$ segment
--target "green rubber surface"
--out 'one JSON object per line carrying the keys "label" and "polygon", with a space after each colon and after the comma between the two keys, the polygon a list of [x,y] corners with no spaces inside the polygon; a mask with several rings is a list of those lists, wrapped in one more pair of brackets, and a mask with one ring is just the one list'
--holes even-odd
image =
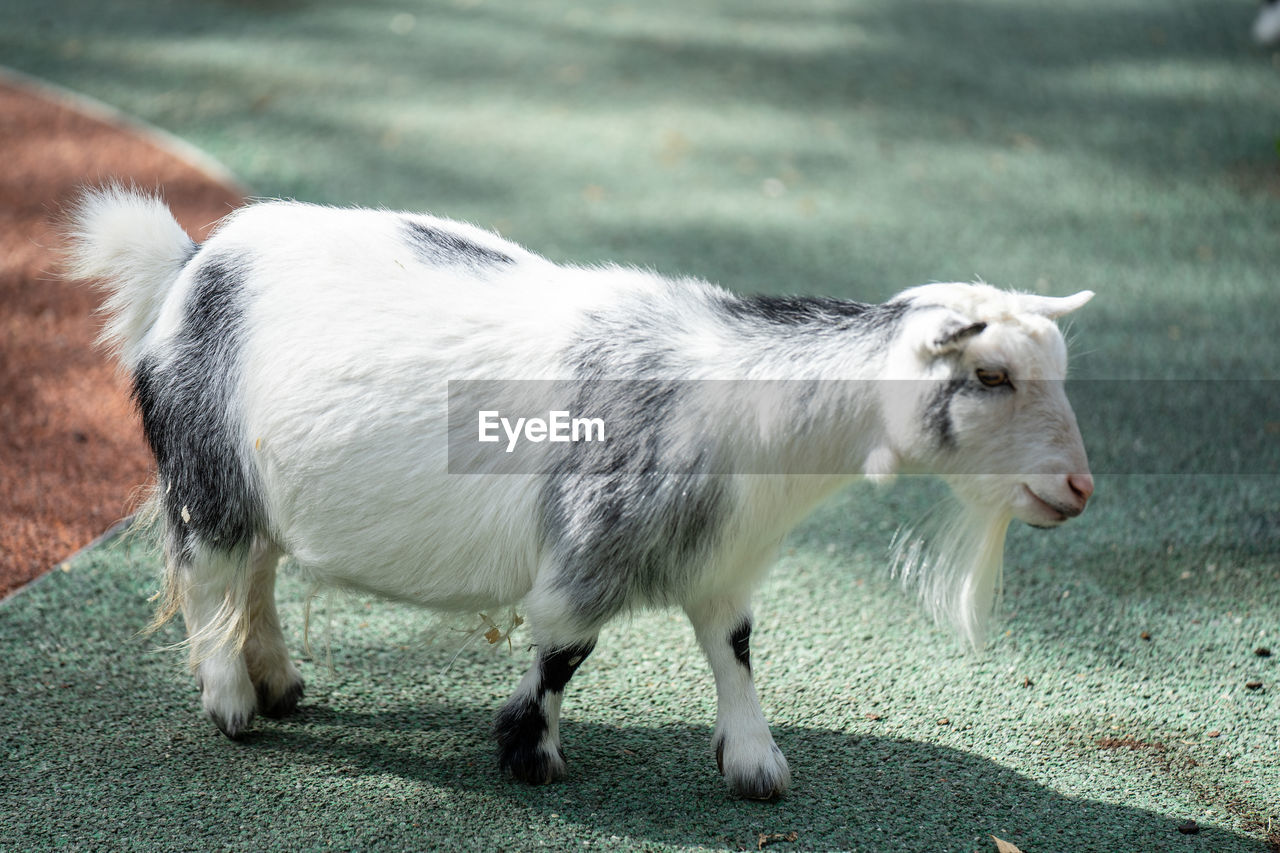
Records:
{"label": "green rubber surface", "polygon": [[[803,849],[991,851],[993,834],[1027,851],[1266,851],[1280,844],[1280,398],[1270,391],[1280,365],[1277,256],[1280,234],[1280,59],[1247,43],[1251,3],[1070,0],[619,2],[111,2],[9,0],[0,7],[0,62],[111,103],[212,153],[261,195],[427,210],[492,228],[558,261],[631,263],[708,278],[745,292],[813,292],[876,301],[916,282],[973,278],[1055,295],[1093,288],[1099,296],[1070,320],[1074,376],[1086,379],[1075,399],[1099,486],[1087,514],[1056,532],[1011,529],[1000,631],[986,652],[970,654],[924,617],[887,569],[896,526],[917,520],[943,493],[928,480],[850,488],[797,529],[757,598],[752,660],[766,713],[793,772],[793,791],[777,804],[735,801],[722,789],[710,747],[715,693],[689,627],[677,613],[643,613],[610,625],[566,696],[562,726],[570,776],[554,786],[528,788],[499,778],[487,728],[530,656],[471,642],[408,607],[343,596],[316,604],[303,709],[288,721],[260,721],[245,743],[229,743],[204,719],[181,653],[159,649],[182,638],[178,624],[144,638],[159,558],[145,545],[112,539],[0,604],[0,850],[363,850],[585,848]],[[302,655],[304,582],[286,572],[279,597],[290,644]]]}

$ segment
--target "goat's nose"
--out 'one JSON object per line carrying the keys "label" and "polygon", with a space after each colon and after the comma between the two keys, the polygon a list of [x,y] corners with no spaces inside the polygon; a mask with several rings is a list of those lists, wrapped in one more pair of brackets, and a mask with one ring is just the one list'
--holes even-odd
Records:
{"label": "goat's nose", "polygon": [[1079,498],[1082,505],[1088,501],[1094,491],[1094,482],[1092,476],[1088,473],[1082,474],[1072,474],[1067,477],[1067,483],[1072,492]]}

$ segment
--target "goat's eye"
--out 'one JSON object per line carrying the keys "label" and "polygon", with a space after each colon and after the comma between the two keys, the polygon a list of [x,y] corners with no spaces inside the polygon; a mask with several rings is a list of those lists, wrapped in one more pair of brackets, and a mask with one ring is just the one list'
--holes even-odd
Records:
{"label": "goat's eye", "polygon": [[988,387],[997,387],[1011,384],[1007,372],[1000,369],[984,369],[980,368],[976,370],[976,375],[980,383]]}

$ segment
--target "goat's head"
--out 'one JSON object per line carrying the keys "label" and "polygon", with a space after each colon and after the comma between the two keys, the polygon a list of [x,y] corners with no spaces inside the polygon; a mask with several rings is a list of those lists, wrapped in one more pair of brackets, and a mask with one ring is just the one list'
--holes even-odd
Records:
{"label": "goat's head", "polygon": [[1053,320],[1085,304],[1094,295],[1088,290],[1068,297],[1052,298],[1007,292],[982,284],[934,284],[911,289],[898,297],[912,302],[888,359],[891,382],[882,383],[893,453],[903,470],[940,474],[963,504],[961,514],[944,525],[931,546],[909,545],[900,554],[909,573],[914,565],[925,599],[936,615],[952,622],[974,645],[981,645],[986,619],[999,588],[1004,534],[1013,517],[1038,527],[1054,527],[1081,513],[1094,489],[1077,421],[1063,388],[1067,365],[1066,342]]}
{"label": "goat's head", "polygon": [[1049,528],[1081,513],[1094,488],[1077,423],[1063,388],[1067,365],[1066,345],[1053,319],[1083,305],[1093,294],[1087,291],[1069,297],[1053,298],[1011,293],[985,285],[939,284],[916,288],[901,295],[914,303],[889,359],[891,381],[884,386],[896,454],[905,470],[924,470],[941,475],[964,502],[1003,512],[1031,524]]}

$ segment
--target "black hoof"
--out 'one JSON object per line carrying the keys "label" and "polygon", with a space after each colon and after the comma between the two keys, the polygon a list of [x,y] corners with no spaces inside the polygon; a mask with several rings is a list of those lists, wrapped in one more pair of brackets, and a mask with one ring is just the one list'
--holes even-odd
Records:
{"label": "black hoof", "polygon": [[542,748],[541,744],[547,730],[546,720],[538,703],[528,700],[508,704],[502,711],[495,722],[494,733],[498,743],[498,756],[500,769],[517,780],[533,784],[546,784],[564,776],[565,760],[563,751],[556,745],[554,755]]}
{"label": "black hoof", "polygon": [[517,748],[508,752],[500,752],[499,763],[502,771],[518,781],[534,785],[542,785],[557,781],[565,775],[565,759],[563,750],[557,747],[554,757],[536,746],[532,748]]}
{"label": "black hoof", "polygon": [[284,692],[273,699],[267,693],[265,685],[257,685],[257,691],[259,708],[261,713],[268,718],[277,719],[291,715],[297,711],[298,704],[304,693],[305,684],[301,679],[288,686]]}

